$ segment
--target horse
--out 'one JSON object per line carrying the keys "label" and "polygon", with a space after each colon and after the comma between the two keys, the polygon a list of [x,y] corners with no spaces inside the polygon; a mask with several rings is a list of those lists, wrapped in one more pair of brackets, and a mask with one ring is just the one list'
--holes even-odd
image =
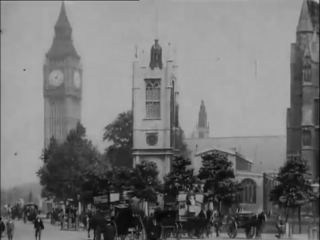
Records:
{"label": "horse", "polygon": [[262,212],[256,215],[257,220],[256,223],[255,228],[256,226],[256,233],[255,237],[257,238],[261,238],[261,236],[264,226],[267,221],[267,216],[262,210]]}

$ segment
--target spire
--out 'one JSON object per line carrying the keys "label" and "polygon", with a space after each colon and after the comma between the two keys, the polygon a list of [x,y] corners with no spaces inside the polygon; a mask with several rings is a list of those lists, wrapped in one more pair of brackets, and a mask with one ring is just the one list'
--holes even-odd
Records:
{"label": "spire", "polygon": [[59,59],[64,58],[68,56],[72,56],[76,58],[80,58],[75,49],[72,42],[72,30],[71,25],[68,19],[67,15],[64,1],[62,1],[61,6],[60,13],[57,21],[54,27],[55,32],[55,36],[51,47],[49,51],[46,55],[48,58]]}
{"label": "spire", "polygon": [[313,32],[318,26],[319,28],[319,12],[317,8],[319,7],[319,3],[316,2],[311,0],[303,0],[302,8],[301,9],[300,16],[297,28],[297,32]]}
{"label": "spire", "polygon": [[198,127],[202,127],[206,128],[207,126],[207,115],[204,103],[204,102],[202,99],[199,113]]}
{"label": "spire", "polygon": [[65,5],[64,1],[62,1],[61,6],[60,14],[55,26],[55,29],[71,29],[71,26],[66,13]]}

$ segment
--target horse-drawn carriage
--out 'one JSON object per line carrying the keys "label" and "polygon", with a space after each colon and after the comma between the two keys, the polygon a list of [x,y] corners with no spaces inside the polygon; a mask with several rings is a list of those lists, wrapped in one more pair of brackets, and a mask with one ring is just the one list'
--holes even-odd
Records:
{"label": "horse-drawn carriage", "polygon": [[188,193],[183,192],[179,192],[177,196],[174,197],[175,201],[174,203],[165,203],[166,206],[171,205],[171,209],[165,209],[162,211],[155,214],[157,221],[162,227],[162,239],[165,239],[171,236],[177,239],[179,239],[185,236],[191,238],[195,236],[201,238],[205,234],[209,224],[209,218],[208,220],[205,211],[204,213],[203,205],[204,195],[201,193],[196,193],[196,194],[192,192]]}
{"label": "horse-drawn carriage", "polygon": [[128,236],[132,239],[137,239],[145,240],[145,229],[142,217],[138,212],[134,212],[127,202],[123,201],[120,201],[120,193],[110,193],[94,197],[94,202],[98,212],[92,219],[94,223],[91,224],[94,230],[94,240],[100,240],[102,235],[103,229],[106,224],[106,215],[111,215],[111,219],[107,220],[107,221],[111,222],[115,229],[116,234],[115,238],[123,240]]}
{"label": "horse-drawn carriage", "polygon": [[240,212],[228,217],[227,222],[227,233],[230,238],[235,238],[237,235],[238,229],[244,229],[245,234],[247,239],[249,239],[253,238],[255,234],[256,228],[255,226],[258,219],[256,214],[252,212]]}
{"label": "horse-drawn carriage", "polygon": [[38,213],[38,205],[33,203],[27,203],[29,204],[25,204],[23,208],[23,215],[24,223],[28,222],[26,221],[33,222],[35,220]]}

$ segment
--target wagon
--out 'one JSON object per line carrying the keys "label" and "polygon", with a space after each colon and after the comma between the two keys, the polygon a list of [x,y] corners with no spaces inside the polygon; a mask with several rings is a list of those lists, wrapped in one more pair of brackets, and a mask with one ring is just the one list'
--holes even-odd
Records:
{"label": "wagon", "polygon": [[227,234],[228,234],[230,238],[235,238],[237,235],[238,229],[244,229],[245,234],[247,239],[252,239],[255,233],[255,227],[253,223],[255,221],[256,215],[255,213],[251,212],[240,212],[242,213],[237,213],[227,218]]}
{"label": "wagon", "polygon": [[188,203],[187,198],[189,194],[182,192],[180,192],[177,199],[177,210],[178,212],[177,217],[177,221],[178,229],[176,238],[179,239],[187,235],[188,238],[191,238],[195,236],[199,238],[202,238],[205,232],[207,221],[204,211],[201,218],[201,213],[204,195],[201,193],[191,194],[194,201],[192,204]]}
{"label": "wagon", "polygon": [[25,204],[24,207],[23,214],[24,212],[24,221],[25,223],[28,219],[29,222],[33,222],[35,220],[38,213],[38,205],[33,203],[27,203],[29,204]]}

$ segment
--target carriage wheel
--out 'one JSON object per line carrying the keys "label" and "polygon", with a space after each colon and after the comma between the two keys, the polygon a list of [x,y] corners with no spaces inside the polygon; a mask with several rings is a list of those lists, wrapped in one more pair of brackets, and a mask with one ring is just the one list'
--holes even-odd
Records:
{"label": "carriage wheel", "polygon": [[235,238],[237,235],[237,228],[236,223],[234,219],[229,219],[227,223],[227,233],[230,238]]}
{"label": "carriage wheel", "polygon": [[256,229],[254,226],[250,226],[250,228],[245,230],[245,234],[247,239],[252,239],[254,237]]}

